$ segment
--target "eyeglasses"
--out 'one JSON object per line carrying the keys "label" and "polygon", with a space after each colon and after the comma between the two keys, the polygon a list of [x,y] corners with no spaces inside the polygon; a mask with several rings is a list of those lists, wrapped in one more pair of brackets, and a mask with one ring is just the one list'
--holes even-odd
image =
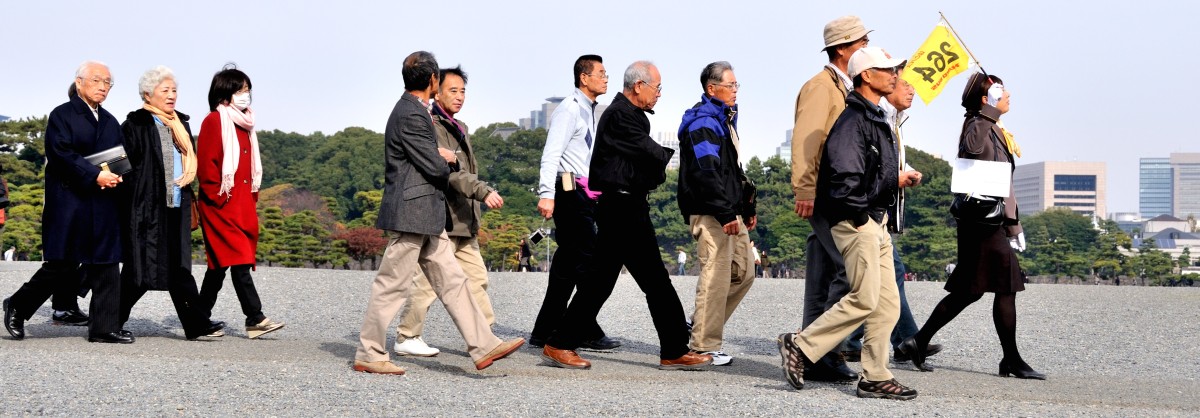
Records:
{"label": "eyeglasses", "polygon": [[888,73],[892,75],[897,75],[898,73],[898,67],[891,67],[887,68],[872,68],[872,70]]}
{"label": "eyeglasses", "polygon": [[736,91],[740,89],[740,83],[736,82],[732,83],[724,84],[713,84],[716,86],[724,87],[728,89]]}
{"label": "eyeglasses", "polygon": [[[94,77],[88,80],[94,84],[98,84],[102,83],[110,88],[116,83],[111,79],[106,79],[102,80],[98,77]],[[81,77],[76,77],[82,80],[85,80]]]}
{"label": "eyeglasses", "polygon": [[662,89],[662,83],[660,82],[658,86],[652,86],[649,81],[643,80],[639,80],[640,82],[644,84],[648,87],[655,89],[659,92],[661,93]]}
{"label": "eyeglasses", "polygon": [[609,79],[609,75],[605,73],[601,73],[597,75],[590,73],[584,73],[587,75],[593,77],[599,78],[604,80],[608,80]]}

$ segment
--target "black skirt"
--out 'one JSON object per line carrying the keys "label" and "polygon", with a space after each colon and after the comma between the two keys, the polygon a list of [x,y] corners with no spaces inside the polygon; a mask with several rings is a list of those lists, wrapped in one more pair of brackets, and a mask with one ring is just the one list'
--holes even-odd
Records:
{"label": "black skirt", "polygon": [[1016,254],[1010,245],[1004,227],[971,223],[960,223],[957,230],[958,252],[958,262],[945,287],[946,291],[979,294],[987,292],[1002,293],[1012,293],[1024,290],[1023,275]]}

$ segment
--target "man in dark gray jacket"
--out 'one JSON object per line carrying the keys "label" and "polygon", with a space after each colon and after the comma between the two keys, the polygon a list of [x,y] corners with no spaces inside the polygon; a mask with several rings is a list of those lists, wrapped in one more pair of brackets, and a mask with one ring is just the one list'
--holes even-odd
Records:
{"label": "man in dark gray jacket", "polygon": [[401,375],[405,371],[391,362],[385,344],[389,324],[406,304],[418,266],[429,281],[467,343],[467,350],[477,369],[483,369],[514,351],[525,342],[522,338],[503,342],[491,332],[481,311],[470,295],[466,277],[454,256],[454,245],[447,236],[448,220],[445,194],[451,173],[459,166],[455,152],[438,148],[427,103],[440,86],[438,65],[432,53],[418,50],[404,60],[402,72],[406,91],[393,109],[385,128],[385,189],[376,226],[387,232],[389,240],[379,272],[371,288],[371,294],[360,335],[361,344],[356,353],[353,369],[362,372]]}
{"label": "man in dark gray jacket", "polygon": [[[481,219],[480,201],[493,210],[503,206],[503,199],[494,189],[478,177],[478,168],[466,125],[453,116],[460,112],[465,101],[467,75],[458,67],[440,69],[440,86],[431,110],[439,148],[456,153],[459,170],[450,173],[449,186],[446,194],[452,226],[447,231],[457,261],[467,276],[470,293],[482,312],[489,328],[495,323],[494,312],[487,291],[488,284],[487,269],[480,252],[477,236]],[[438,354],[440,350],[427,345],[421,337],[428,309],[437,298],[429,280],[421,273],[415,277],[410,302],[401,319],[394,348],[396,355],[428,357]]]}

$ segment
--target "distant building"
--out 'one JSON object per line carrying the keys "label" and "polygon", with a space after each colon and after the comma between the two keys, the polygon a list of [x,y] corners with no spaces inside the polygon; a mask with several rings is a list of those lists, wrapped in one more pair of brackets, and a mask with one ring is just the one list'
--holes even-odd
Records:
{"label": "distant building", "polygon": [[1133,240],[1133,248],[1138,248],[1147,240],[1153,240],[1155,247],[1167,253],[1173,259],[1178,259],[1187,248],[1194,261],[1200,248],[1200,234],[1193,232],[1194,226],[1191,222],[1167,215],[1161,215],[1145,222],[1140,234],[1132,236]]}
{"label": "distant building", "polygon": [[1200,217],[1200,153],[1171,153],[1169,159],[1171,168],[1172,192],[1172,206],[1173,216],[1180,218],[1186,218],[1190,216]]}
{"label": "distant building", "polygon": [[1101,162],[1039,162],[1017,166],[1013,176],[1013,184],[1015,196],[1022,214],[1030,214],[1040,212],[1052,207],[1066,207],[1077,213],[1097,219],[1106,218],[1106,165]]}
{"label": "distant building", "polygon": [[10,117],[2,115],[0,115],[0,122],[3,122],[10,119]]}
{"label": "distant building", "polygon": [[1137,212],[1110,212],[1108,218],[1111,220],[1116,222],[1120,230],[1133,237],[1135,229],[1139,232],[1144,229],[1144,222]]}
{"label": "distant building", "polygon": [[1172,169],[1169,158],[1141,158],[1139,165],[1139,211],[1142,218],[1148,219],[1163,215],[1174,215],[1172,196],[1174,192],[1173,188]]}
{"label": "distant building", "polygon": [[680,143],[676,132],[657,132],[655,140],[662,146],[676,150],[667,166],[668,169],[678,169],[680,162],[680,153],[679,151]]}
{"label": "distant building", "polygon": [[785,133],[785,140],[781,144],[776,150],[776,155],[780,157],[784,162],[790,163],[791,159],[791,152],[792,136],[793,130],[788,128]]}
{"label": "distant building", "polygon": [[[539,128],[548,128],[549,119],[552,115],[554,111],[562,101],[566,99],[565,97],[551,97],[546,99],[546,102],[541,105],[541,109],[530,111],[530,118],[520,118],[518,124],[521,129],[532,130]],[[595,110],[595,117],[597,121],[608,105],[598,104]]]}
{"label": "distant building", "polygon": [[507,140],[509,136],[521,129],[517,127],[501,127],[494,130],[492,134],[497,135],[503,140]]}

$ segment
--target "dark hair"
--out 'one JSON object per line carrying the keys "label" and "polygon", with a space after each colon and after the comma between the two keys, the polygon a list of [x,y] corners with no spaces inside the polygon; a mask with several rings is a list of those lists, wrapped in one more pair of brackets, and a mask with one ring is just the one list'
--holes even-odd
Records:
{"label": "dark hair", "polygon": [[69,100],[77,96],[78,96],[77,88],[76,83],[72,82],[69,87],[67,93],[68,97],[68,101]]}
{"label": "dark hair", "polygon": [[859,74],[853,77],[852,82],[852,88],[857,88],[861,86],[864,82],[861,71]]}
{"label": "dark hair", "polygon": [[427,89],[430,85],[432,77],[439,75],[439,67],[435,57],[432,53],[425,51],[418,51],[409,55],[404,61],[402,70],[402,74],[406,91],[418,91]]}
{"label": "dark hair", "polygon": [[213,78],[208,95],[208,102],[210,107],[210,111],[216,111],[217,107],[223,102],[228,102],[232,100],[232,96],[244,87],[252,89],[252,83],[248,76],[242,71],[237,69],[236,64],[232,63],[227,63],[222,70],[216,73]]}
{"label": "dark hair", "polygon": [[439,79],[444,81],[447,74],[451,74],[459,76],[463,81],[464,85],[468,82],[467,74],[461,69],[461,65],[451,68],[442,68],[439,72]]}
{"label": "dark hair", "polygon": [[575,62],[573,68],[573,75],[574,87],[578,88],[581,87],[581,74],[590,73],[594,68],[594,63],[603,63],[603,60],[601,56],[592,54],[587,54],[579,57]]}
{"label": "dark hair", "polygon": [[823,50],[826,52],[828,58],[828,62],[833,62],[837,59],[838,55],[838,47],[842,45],[833,45],[835,46],[828,47]]}
{"label": "dark hair", "polygon": [[962,97],[962,106],[970,113],[976,113],[980,111],[982,107],[982,99],[987,96],[988,89],[994,84],[1003,83],[1001,79],[997,76],[977,72],[972,75],[965,88]]}
{"label": "dark hair", "polygon": [[726,61],[716,61],[705,66],[701,73],[700,78],[702,90],[706,91],[707,86],[710,84],[720,84],[723,79],[723,73],[726,71],[732,71],[733,67]]}

